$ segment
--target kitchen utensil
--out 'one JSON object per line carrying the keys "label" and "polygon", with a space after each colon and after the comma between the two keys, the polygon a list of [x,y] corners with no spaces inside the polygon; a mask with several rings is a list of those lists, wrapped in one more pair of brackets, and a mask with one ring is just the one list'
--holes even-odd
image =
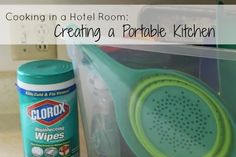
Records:
{"label": "kitchen utensil", "polygon": [[[198,156],[214,157],[220,155],[226,156],[230,149],[232,132],[230,119],[224,109],[223,105],[216,95],[207,88],[205,84],[186,74],[172,70],[150,69],[145,69],[139,70],[126,67],[116,62],[95,46],[87,45],[79,45],[78,47],[94,66],[94,67],[101,75],[107,84],[113,98],[115,109],[117,122],[123,136],[127,143],[136,155],[142,157],[147,157],[152,156],[159,157],[176,156],[183,157],[191,154],[191,157]],[[156,124],[153,120],[155,114],[157,116],[162,114],[166,116],[165,120],[170,116],[176,117],[171,119],[186,117],[180,121],[184,123],[173,122],[173,126],[168,126],[168,123],[162,122]],[[149,129],[154,124],[161,127],[165,130],[170,130],[172,136],[168,133],[152,131],[156,128]],[[184,142],[190,144],[185,148],[181,145],[182,139],[189,140]],[[167,136],[164,144],[158,142],[165,136]],[[160,103],[155,104],[155,101],[163,101]],[[176,110],[171,107],[176,104]],[[159,105],[162,111],[154,111],[159,109]],[[176,146],[169,142],[175,142]],[[155,121],[163,119],[156,118]],[[181,111],[183,112],[178,112],[177,109]],[[194,128],[196,123],[197,128]],[[191,122],[193,124],[187,124]],[[180,143],[176,143],[178,140]]]}
{"label": "kitchen utensil", "polygon": [[[131,124],[136,135],[145,148],[150,152],[152,156],[196,156],[226,156],[231,143],[232,134],[230,126],[230,122],[225,113],[220,109],[215,100],[208,96],[208,93],[197,86],[188,81],[171,76],[153,76],[144,81],[136,87],[132,94],[129,109],[129,113]],[[222,147],[222,143],[226,144]]]}

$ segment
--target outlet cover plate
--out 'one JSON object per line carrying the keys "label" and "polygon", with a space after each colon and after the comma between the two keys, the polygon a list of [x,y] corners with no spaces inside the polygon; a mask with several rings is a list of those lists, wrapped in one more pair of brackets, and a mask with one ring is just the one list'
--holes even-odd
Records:
{"label": "outlet cover plate", "polygon": [[[56,59],[57,57],[57,46],[55,45],[12,45],[11,48],[11,52],[12,60],[28,60],[45,59]],[[41,47],[43,48],[40,48]]]}
{"label": "outlet cover plate", "polygon": [[[11,25],[11,36],[12,40],[16,41],[17,45],[12,45],[11,48],[11,52],[12,60],[27,60],[48,59],[53,59],[57,58],[57,44],[51,45],[44,44],[49,40],[51,41],[55,41],[56,44],[56,40],[48,33],[53,32],[53,30],[55,25],[55,21],[49,21],[51,22],[46,21],[48,22],[42,22],[24,23],[20,23],[16,22]],[[38,44],[29,44],[31,39],[38,41]]]}

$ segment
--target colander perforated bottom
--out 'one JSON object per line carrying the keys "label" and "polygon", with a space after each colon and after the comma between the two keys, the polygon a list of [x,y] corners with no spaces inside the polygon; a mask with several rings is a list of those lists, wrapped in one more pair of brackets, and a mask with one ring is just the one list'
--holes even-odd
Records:
{"label": "colander perforated bottom", "polygon": [[183,157],[187,156],[196,157],[200,157],[207,156],[212,157],[219,152],[218,151],[224,147],[229,147],[229,143],[223,145],[225,136],[223,122],[219,108],[214,100],[206,91],[202,90],[200,84],[174,76],[162,76],[158,75],[156,76],[145,79],[137,86],[132,94],[129,106],[129,115],[132,126],[136,136],[148,152],[155,157],[170,157],[168,156]]}
{"label": "colander perforated bottom", "polygon": [[163,87],[158,90],[156,90],[147,97],[144,103],[141,115],[142,115],[142,125],[144,129],[146,135],[148,135],[152,143],[163,152],[170,156],[175,155],[197,156],[199,157],[207,153],[208,150],[211,149],[214,144],[216,137],[216,123],[214,117],[211,112],[206,103],[196,94],[181,87]]}

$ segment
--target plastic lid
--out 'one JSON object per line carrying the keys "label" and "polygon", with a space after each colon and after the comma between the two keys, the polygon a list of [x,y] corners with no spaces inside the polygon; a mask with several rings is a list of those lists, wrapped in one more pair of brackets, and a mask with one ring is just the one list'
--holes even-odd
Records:
{"label": "plastic lid", "polygon": [[38,60],[40,61],[35,61],[24,64],[19,67],[17,73],[17,79],[25,83],[36,84],[50,84],[59,83],[70,80],[70,79],[74,78],[73,68],[71,63],[67,61],[59,60]]}

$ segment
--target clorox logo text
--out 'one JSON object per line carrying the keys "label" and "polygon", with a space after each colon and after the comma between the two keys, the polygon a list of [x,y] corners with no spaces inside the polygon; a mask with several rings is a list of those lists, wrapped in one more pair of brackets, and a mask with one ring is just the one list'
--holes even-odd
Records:
{"label": "clorox logo text", "polygon": [[33,121],[36,121],[40,123],[45,125],[50,126],[56,123],[61,120],[67,115],[69,114],[70,108],[68,104],[58,102],[51,100],[46,100],[39,102],[28,107],[27,110],[28,114]]}

